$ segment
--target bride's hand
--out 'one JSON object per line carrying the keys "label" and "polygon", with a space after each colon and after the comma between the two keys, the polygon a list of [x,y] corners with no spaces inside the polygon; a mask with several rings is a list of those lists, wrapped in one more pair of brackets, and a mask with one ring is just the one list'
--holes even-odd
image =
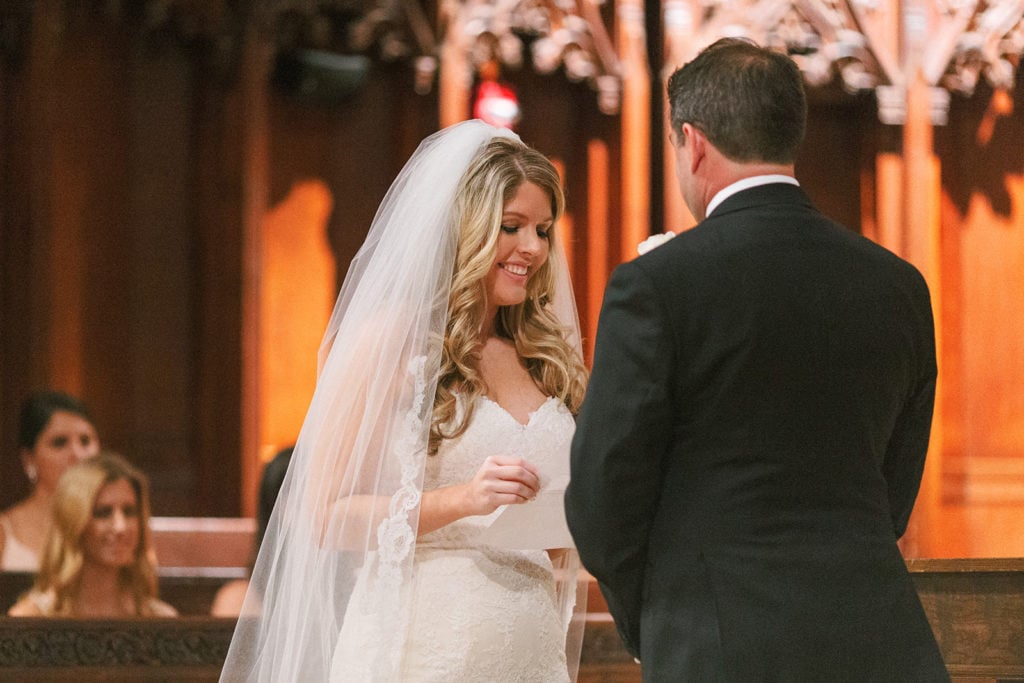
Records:
{"label": "bride's hand", "polygon": [[467,507],[472,515],[484,515],[492,512],[502,505],[526,503],[536,497],[540,484],[538,471],[534,465],[528,461],[517,457],[499,456],[489,456],[481,466],[472,480],[466,483]]}
{"label": "bride's hand", "polygon": [[489,514],[502,505],[524,503],[535,498],[540,487],[538,472],[533,464],[520,458],[508,456],[491,456],[486,459],[471,480],[462,483],[423,492],[419,520],[418,535],[424,535],[464,517]]}

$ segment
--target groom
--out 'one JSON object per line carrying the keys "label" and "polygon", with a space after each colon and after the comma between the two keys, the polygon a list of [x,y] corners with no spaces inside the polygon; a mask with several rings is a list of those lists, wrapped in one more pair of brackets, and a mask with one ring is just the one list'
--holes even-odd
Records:
{"label": "groom", "polygon": [[644,681],[948,681],[939,651],[898,547],[917,494],[929,438],[936,379],[934,332],[927,284],[912,265],[818,213],[794,178],[794,157],[803,136],[806,108],[800,73],[791,59],[748,42],[723,38],[673,74],[668,86],[677,180],[698,225],[615,271],[608,285],[599,323],[592,377],[573,441],[571,482],[566,495],[567,517],[585,567],[597,578],[625,645],[641,661]]}

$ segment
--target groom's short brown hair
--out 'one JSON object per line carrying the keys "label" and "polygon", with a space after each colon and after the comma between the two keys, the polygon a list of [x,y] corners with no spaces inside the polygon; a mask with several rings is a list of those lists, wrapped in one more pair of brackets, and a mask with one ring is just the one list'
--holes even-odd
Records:
{"label": "groom's short brown hair", "polygon": [[723,38],[710,45],[672,75],[667,86],[672,128],[678,136],[684,123],[688,123],[702,131],[711,143],[729,159],[742,162],[762,161],[787,164],[792,163],[804,134],[806,118],[806,101],[801,74],[796,64],[786,55],[743,39]]}

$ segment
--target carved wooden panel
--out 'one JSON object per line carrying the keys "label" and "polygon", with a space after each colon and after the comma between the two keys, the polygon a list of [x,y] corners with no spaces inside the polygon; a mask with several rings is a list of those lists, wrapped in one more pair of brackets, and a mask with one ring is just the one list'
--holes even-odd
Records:
{"label": "carved wooden panel", "polygon": [[38,618],[5,618],[0,621],[0,663],[5,681],[33,675],[41,678],[58,675],[57,670],[75,668],[77,678],[80,667],[88,679],[89,669],[116,669],[123,680],[142,669],[151,669],[150,674],[172,679],[176,670],[190,670],[203,669],[218,673],[226,655],[234,625],[233,619],[179,618],[148,618],[113,620],[93,620]]}
{"label": "carved wooden panel", "polygon": [[[234,630],[234,620],[197,617],[172,619],[97,620],[0,618],[0,667],[5,681],[54,679],[74,672],[75,680],[216,680]],[[1024,559],[991,559],[987,560],[911,560],[907,563],[953,680],[1024,680]],[[591,584],[588,615],[582,652],[579,681],[628,683],[640,680],[640,669],[624,649],[598,590]]]}
{"label": "carved wooden panel", "polygon": [[[167,619],[84,620],[41,618],[0,618],[0,668],[4,682],[49,680],[106,681],[214,681],[218,678],[234,630],[235,620],[204,617],[180,617]],[[640,668],[624,650],[613,623],[606,615],[593,615],[587,621],[581,656],[579,683],[640,683]]]}
{"label": "carved wooden panel", "polygon": [[955,677],[989,677],[1001,680],[1024,680],[1024,559],[994,559],[990,560],[909,560],[908,566],[950,674]]}
{"label": "carved wooden panel", "polygon": [[1024,44],[1024,5],[1017,0],[978,1],[922,0],[901,3],[862,0],[668,0],[662,4],[666,39],[666,69],[683,64],[709,43],[722,36],[744,36],[791,54],[812,86],[822,86],[836,78],[848,91],[876,90],[880,119],[886,124],[903,124],[906,114],[906,91],[919,70],[932,88],[932,121],[944,125],[950,90],[970,95],[981,76],[998,89],[1012,89]]}

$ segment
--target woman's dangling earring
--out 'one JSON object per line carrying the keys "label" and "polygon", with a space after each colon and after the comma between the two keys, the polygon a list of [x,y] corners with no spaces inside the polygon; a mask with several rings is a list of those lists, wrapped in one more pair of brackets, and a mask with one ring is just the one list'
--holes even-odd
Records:
{"label": "woman's dangling earring", "polygon": [[35,485],[37,481],[38,477],[37,468],[33,465],[25,465],[25,473],[31,484]]}

